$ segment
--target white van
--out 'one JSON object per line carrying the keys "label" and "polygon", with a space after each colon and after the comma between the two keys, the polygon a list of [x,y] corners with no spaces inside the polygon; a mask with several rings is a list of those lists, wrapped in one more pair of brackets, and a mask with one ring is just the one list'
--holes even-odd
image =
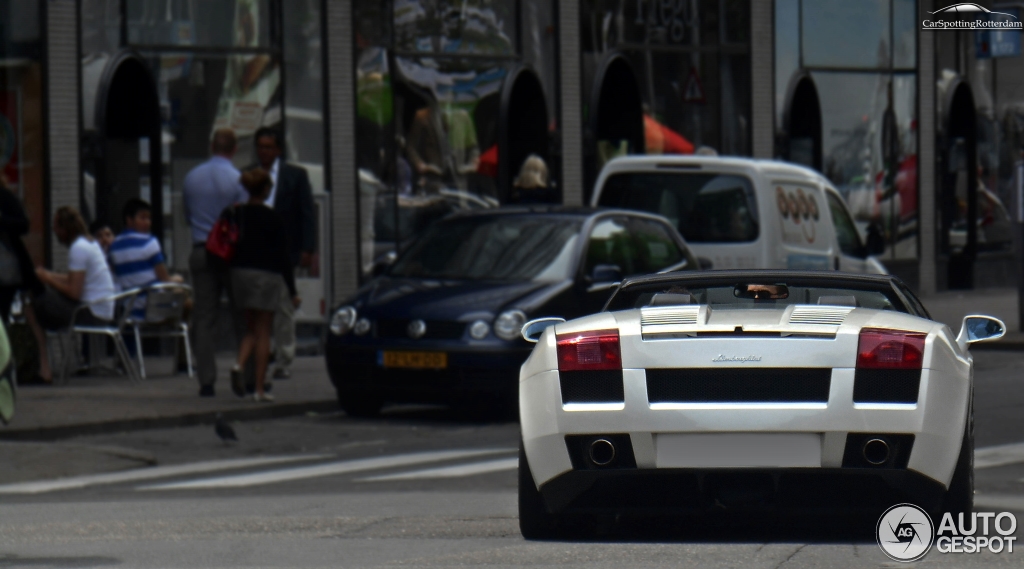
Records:
{"label": "white van", "polygon": [[885,267],[871,255],[882,253],[884,241],[880,233],[874,232],[868,240],[861,235],[843,198],[825,177],[806,167],[778,161],[702,156],[626,156],[611,160],[600,172],[591,205],[640,210],[662,215],[674,223],[696,255],[711,262],[713,269],[774,268],[833,270],[861,273],[887,273]]}

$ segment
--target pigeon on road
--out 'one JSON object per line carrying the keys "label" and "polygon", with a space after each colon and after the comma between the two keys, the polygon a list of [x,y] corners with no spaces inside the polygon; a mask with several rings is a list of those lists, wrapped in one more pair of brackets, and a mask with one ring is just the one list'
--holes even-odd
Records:
{"label": "pigeon on road", "polygon": [[225,421],[220,413],[216,414],[215,431],[216,434],[226,445],[230,442],[237,442],[238,439],[232,427]]}

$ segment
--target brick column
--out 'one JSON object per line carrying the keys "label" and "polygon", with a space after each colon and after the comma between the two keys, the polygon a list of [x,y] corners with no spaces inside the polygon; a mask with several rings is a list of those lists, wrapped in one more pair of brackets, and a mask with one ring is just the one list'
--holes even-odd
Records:
{"label": "brick column", "polygon": [[330,217],[332,297],[329,304],[334,304],[357,289],[359,274],[358,206],[357,167],[355,156],[355,130],[353,38],[351,0],[325,0],[323,4],[326,26],[323,35],[326,46],[327,123],[328,159],[327,169],[331,209]]}
{"label": "brick column", "polygon": [[774,17],[774,0],[753,0],[750,5],[751,15],[751,76],[752,102],[751,116],[752,155],[756,158],[772,158],[774,154],[774,31],[773,27]]}
{"label": "brick column", "polygon": [[581,100],[582,94],[580,60],[580,31],[579,0],[564,0],[558,3],[558,39],[560,86],[560,124],[562,144],[562,176],[561,185],[564,205],[581,205],[583,200],[583,130]]}
{"label": "brick column", "polygon": [[[45,81],[45,101],[47,149],[46,175],[49,192],[49,220],[55,212],[61,206],[80,207],[81,170],[80,163],[80,101],[79,97],[80,63],[78,52],[77,2],[73,0],[48,0],[45,5],[46,70]],[[67,249],[49,235],[51,266],[63,269],[67,262]]]}
{"label": "brick column", "polygon": [[[936,106],[935,45],[935,32],[918,29],[917,68],[918,182],[919,289],[918,293],[924,296],[933,295],[937,289],[936,259],[937,251],[937,204],[936,200],[937,190],[936,122],[938,118]],[[919,10],[919,21],[924,19],[933,8],[931,0],[920,0],[918,4]]]}

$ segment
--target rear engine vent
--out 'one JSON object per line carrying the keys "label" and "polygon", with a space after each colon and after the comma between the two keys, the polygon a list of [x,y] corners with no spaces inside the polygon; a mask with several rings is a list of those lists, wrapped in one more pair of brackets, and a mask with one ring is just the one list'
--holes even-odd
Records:
{"label": "rear engine vent", "polygon": [[650,403],[752,403],[775,402],[828,403],[832,368],[769,368],[733,369],[692,368],[688,369],[646,369],[648,397]]}
{"label": "rear engine vent", "polygon": [[621,370],[587,370],[585,371],[559,371],[559,379],[563,404],[574,403],[624,403],[624,395],[623,375]]}
{"label": "rear engine vent", "polygon": [[793,309],[789,322],[791,324],[808,324],[831,325],[837,326],[841,325],[853,308],[825,307],[798,306]]}
{"label": "rear engine vent", "polygon": [[856,369],[853,398],[854,403],[895,403],[912,404],[917,403],[920,384],[921,370],[893,369]]}
{"label": "rear engine vent", "polygon": [[701,307],[697,305],[689,306],[647,307],[641,308],[641,326],[662,325],[693,325],[698,323],[699,312]]}

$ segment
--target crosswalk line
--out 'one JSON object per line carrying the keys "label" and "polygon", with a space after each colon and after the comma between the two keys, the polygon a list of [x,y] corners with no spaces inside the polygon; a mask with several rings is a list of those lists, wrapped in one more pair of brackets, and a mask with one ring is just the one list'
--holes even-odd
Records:
{"label": "crosswalk line", "polygon": [[505,448],[501,449],[488,449],[432,451],[350,460],[315,465],[236,475],[208,478],[196,480],[139,486],[136,490],[180,490],[248,487],[278,483],[288,481],[321,477],[372,470],[405,466],[495,454],[514,452],[516,449]]}
{"label": "crosswalk line", "polygon": [[333,454],[306,454],[304,455],[276,456],[207,461],[176,465],[150,467],[110,473],[86,475],[48,480],[0,485],[0,494],[33,494],[82,488],[90,486],[140,481],[179,476],[210,473],[225,470],[268,466],[294,462],[334,458]]}
{"label": "crosswalk line", "polygon": [[980,469],[989,468],[1024,462],[1024,443],[1014,443],[1003,445],[979,448],[975,450],[975,468]]}
{"label": "crosswalk line", "polygon": [[513,457],[474,463],[439,467],[399,473],[380,475],[356,479],[357,482],[395,481],[402,480],[448,478],[462,477],[514,469],[518,468],[518,458]]}

